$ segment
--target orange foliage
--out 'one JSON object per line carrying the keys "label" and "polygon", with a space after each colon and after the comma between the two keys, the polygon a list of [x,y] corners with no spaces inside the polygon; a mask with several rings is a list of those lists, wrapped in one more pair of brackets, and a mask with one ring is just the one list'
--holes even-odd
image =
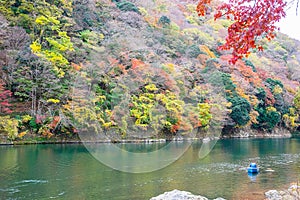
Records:
{"label": "orange foliage", "polygon": [[208,4],[212,3],[211,2],[211,0],[200,0],[198,4],[196,9],[197,13],[201,16],[205,16],[206,12],[207,14],[208,8]]}
{"label": "orange foliage", "polygon": [[112,66],[113,66],[119,63],[120,62],[116,59],[111,57],[108,57],[109,64]]}
{"label": "orange foliage", "polygon": [[130,68],[135,69],[138,67],[142,67],[146,65],[145,64],[143,61],[133,58],[131,61],[132,67]]}
{"label": "orange foliage", "polygon": [[[242,60],[238,60],[235,64],[236,65],[231,65],[230,68],[233,72],[233,70],[238,70],[243,76],[246,81],[253,84],[253,85],[257,87],[261,87],[262,85],[262,81],[266,79],[267,74],[268,73],[260,69],[257,69],[258,72],[254,72],[250,66],[245,65],[245,64]],[[219,58],[222,60],[229,62],[231,58],[229,55],[223,55]],[[261,76],[265,78],[262,80]]]}
{"label": "orange foliage", "polygon": [[53,129],[56,128],[56,127],[60,121],[62,119],[58,116],[54,116],[53,119],[54,120],[50,123],[49,127]]}
{"label": "orange foliage", "polygon": [[74,70],[79,71],[80,71],[80,70],[82,67],[82,63],[78,64],[80,65],[73,63],[71,63],[71,67],[72,66]]}

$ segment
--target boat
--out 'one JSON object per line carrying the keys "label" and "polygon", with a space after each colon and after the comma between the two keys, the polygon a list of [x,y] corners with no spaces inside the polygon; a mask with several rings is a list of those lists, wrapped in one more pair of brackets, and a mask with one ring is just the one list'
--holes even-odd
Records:
{"label": "boat", "polygon": [[258,173],[259,172],[259,168],[258,168],[256,163],[251,163],[249,167],[247,169],[248,173]]}

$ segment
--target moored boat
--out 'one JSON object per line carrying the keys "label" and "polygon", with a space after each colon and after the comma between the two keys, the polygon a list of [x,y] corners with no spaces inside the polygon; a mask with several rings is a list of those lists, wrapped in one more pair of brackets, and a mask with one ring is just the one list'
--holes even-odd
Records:
{"label": "moored boat", "polygon": [[259,172],[259,168],[258,168],[256,163],[251,163],[249,167],[247,169],[248,173],[258,173]]}

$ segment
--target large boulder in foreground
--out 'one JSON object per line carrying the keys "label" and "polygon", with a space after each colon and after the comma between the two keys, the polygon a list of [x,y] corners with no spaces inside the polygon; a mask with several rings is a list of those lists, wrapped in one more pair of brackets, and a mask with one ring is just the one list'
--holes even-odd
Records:
{"label": "large boulder in foreground", "polygon": [[[166,192],[156,197],[153,197],[149,200],[208,200],[208,198],[198,195],[194,195],[191,193],[190,192],[177,190],[175,188],[175,190],[168,192]],[[214,199],[216,200],[224,200],[226,199],[220,198]]]}
{"label": "large boulder in foreground", "polygon": [[289,187],[289,189],[281,191],[274,190],[270,190],[265,193],[266,199],[269,200],[295,200],[300,199],[300,186],[296,185],[293,185]]}

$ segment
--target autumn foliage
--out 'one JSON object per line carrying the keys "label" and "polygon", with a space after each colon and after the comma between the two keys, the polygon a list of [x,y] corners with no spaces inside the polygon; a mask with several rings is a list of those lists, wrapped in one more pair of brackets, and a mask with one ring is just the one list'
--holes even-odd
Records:
{"label": "autumn foliage", "polygon": [[[229,61],[234,64],[237,60],[245,56],[247,57],[250,53],[250,49],[257,49],[262,52],[263,48],[259,42],[260,40],[265,38],[269,41],[275,37],[275,32],[278,28],[274,24],[286,15],[284,9],[287,3],[282,0],[258,0],[254,1],[250,0],[229,0],[229,3],[223,3],[218,7],[216,12],[214,15],[215,20],[220,18],[224,16],[228,19],[234,20],[233,22],[228,28],[228,35],[224,44],[219,47],[220,50],[228,50],[232,49],[232,59]],[[200,0],[197,6],[197,11],[200,16],[204,16],[208,11],[209,5],[211,2],[211,0]]]}
{"label": "autumn foliage", "polygon": [[10,91],[5,89],[4,86],[4,85],[0,80],[0,113],[11,113],[11,109],[9,107],[12,105],[9,103],[9,99],[11,95],[11,92]]}

